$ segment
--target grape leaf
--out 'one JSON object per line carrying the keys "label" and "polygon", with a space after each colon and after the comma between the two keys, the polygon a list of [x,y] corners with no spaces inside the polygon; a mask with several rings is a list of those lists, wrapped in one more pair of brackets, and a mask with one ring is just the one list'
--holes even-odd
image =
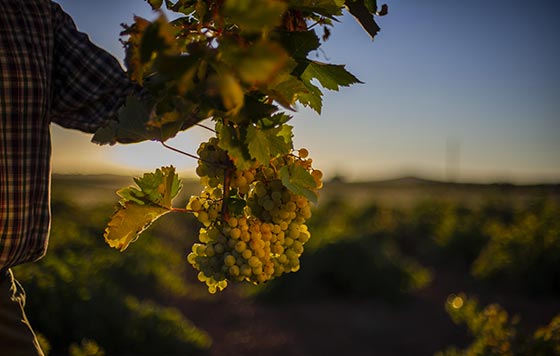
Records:
{"label": "grape leaf", "polygon": [[[266,164],[274,157],[281,154],[286,154],[290,152],[293,147],[291,140],[291,136],[287,139],[288,134],[282,130],[286,127],[292,128],[287,125],[283,125],[279,127],[267,129],[260,129],[252,125],[248,127],[246,141],[251,157],[261,163]],[[291,132],[291,129],[287,129]]]}
{"label": "grape leaf", "polygon": [[133,178],[140,190],[134,187],[129,187],[119,190],[117,194],[122,197],[121,204],[126,203],[127,202],[126,197],[123,197],[123,192],[127,192],[128,195],[133,195],[144,202],[157,204],[166,207],[171,207],[172,199],[178,194],[181,189],[181,183],[177,175],[173,166],[159,168],[153,173],[146,173],[140,178]]}
{"label": "grape leaf", "polygon": [[241,110],[238,114],[229,118],[232,121],[239,124],[245,121],[253,122],[257,122],[264,117],[268,117],[278,110],[278,109],[275,105],[269,104],[252,95],[245,95],[243,108]]}
{"label": "grape leaf", "polygon": [[236,115],[242,109],[244,102],[244,91],[242,87],[236,78],[232,75],[228,73],[225,73],[219,77],[220,92],[222,97],[223,106],[228,110],[228,114],[232,115]]}
{"label": "grape leaf", "polygon": [[285,140],[286,144],[290,146],[290,150],[293,149],[293,126],[289,125],[282,125],[280,130],[277,135]]}
{"label": "grape leaf", "polygon": [[290,7],[303,11],[315,13],[331,18],[337,16],[342,15],[341,7],[344,5],[345,0],[290,0]]}
{"label": "grape leaf", "polygon": [[125,49],[126,51],[125,64],[128,70],[128,74],[132,80],[136,81],[141,85],[143,81],[144,72],[146,71],[148,66],[141,59],[140,51],[139,49],[143,38],[142,34],[151,24],[151,22],[139,16],[134,16],[134,24],[130,26],[125,26],[125,30],[120,34],[124,36],[128,35],[129,37],[126,42]]}
{"label": "grape leaf", "polygon": [[229,22],[235,24],[244,32],[260,32],[266,29],[270,29],[280,24],[283,14],[287,9],[287,5],[284,1],[278,0],[227,0],[224,5],[224,15],[229,18]]}
{"label": "grape leaf", "polygon": [[129,187],[121,189],[117,193],[121,198],[115,212],[112,216],[105,230],[104,236],[105,240],[110,246],[123,251],[133,242],[137,240],[138,236],[156,220],[172,210],[172,201],[177,195],[181,189],[181,183],[177,175],[173,166],[159,168],[153,173],[145,173],[143,177],[133,179],[138,187]]}
{"label": "grape leaf", "polygon": [[152,59],[154,53],[162,53],[170,55],[179,53],[175,37],[177,32],[162,14],[156,21],[149,24],[141,35],[139,50],[141,64],[146,63]]}
{"label": "grape leaf", "polygon": [[266,82],[273,78],[275,74],[282,70],[288,62],[288,56],[284,48],[278,44],[274,42],[263,40],[257,42],[247,47],[240,47],[238,43],[224,40],[220,47],[222,51],[221,60],[237,72],[242,81],[250,84]]}
{"label": "grape leaf", "polygon": [[144,103],[140,102],[138,98],[134,96],[128,96],[124,105],[119,109],[117,121],[111,121],[105,126],[97,130],[92,139],[92,142],[102,145],[107,144],[113,145],[117,142],[124,143],[130,143],[153,139],[160,139],[159,131],[150,130],[146,124],[149,119],[149,111]]}
{"label": "grape leaf", "polygon": [[243,137],[238,137],[236,130],[227,125],[217,123],[216,126],[217,135],[219,139],[219,147],[227,151],[230,157],[238,169],[243,170],[249,169],[253,163],[250,155],[248,151]]}
{"label": "grape leaf", "polygon": [[237,196],[230,196],[227,201],[228,211],[229,213],[234,215],[235,216],[242,215],[247,204],[246,205],[246,200]]}
{"label": "grape leaf", "polygon": [[312,189],[316,189],[316,185],[315,181],[310,173],[304,168],[300,166],[294,166],[291,171],[286,165],[280,169],[280,175],[283,185],[295,194],[303,196],[312,202],[316,203],[318,199],[317,193]]}
{"label": "grape leaf", "polygon": [[160,9],[163,3],[163,0],[144,0],[147,1],[149,3],[153,10],[157,10]]}
{"label": "grape leaf", "polygon": [[314,30],[308,31],[285,31],[281,32],[279,40],[286,50],[290,53],[293,58],[298,59],[305,59],[310,52],[315,50],[319,48],[320,42]]}
{"label": "grape leaf", "polygon": [[297,94],[297,100],[302,104],[307,107],[309,107],[316,111],[319,114],[321,114],[322,108],[322,97],[323,95],[320,89],[316,86],[309,82],[306,82],[305,85],[308,91],[306,92],[302,92]]}
{"label": "grape leaf", "polygon": [[317,79],[324,88],[331,90],[338,91],[340,86],[348,86],[352,84],[363,83],[355,77],[355,76],[347,71],[344,65],[336,65],[313,61],[309,61],[309,63],[301,75],[301,79],[306,83],[310,83],[312,79]]}
{"label": "grape leaf", "polygon": [[[349,11],[355,18],[359,22],[362,27],[370,36],[373,41],[375,37],[380,30],[380,28],[377,24],[374,19],[374,14],[377,14],[377,2],[374,0],[348,0],[345,4]],[[387,7],[385,4],[383,7],[385,12],[387,11]]]}
{"label": "grape leaf", "polygon": [[268,94],[281,105],[289,109],[293,109],[292,106],[298,96],[302,93],[306,93],[308,90],[304,82],[293,76],[288,74],[285,74],[277,76],[276,80],[269,85],[267,91]]}
{"label": "grape leaf", "polygon": [[109,246],[117,249],[123,251],[133,242],[137,240],[140,234],[144,231],[156,220],[162,216],[170,212],[170,210],[156,205],[140,205],[130,202],[122,206],[113,214],[104,234],[105,240]]}
{"label": "grape leaf", "polygon": [[[276,127],[276,126],[285,124],[286,123],[292,119],[293,117],[284,113],[278,113],[276,114],[261,118],[258,123],[258,127],[265,129],[270,128]],[[292,127],[287,125],[286,127]]]}

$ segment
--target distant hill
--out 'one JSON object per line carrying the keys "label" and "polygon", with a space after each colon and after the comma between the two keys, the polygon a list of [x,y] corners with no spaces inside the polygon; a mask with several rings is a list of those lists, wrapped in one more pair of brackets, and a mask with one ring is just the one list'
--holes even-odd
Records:
{"label": "distant hill", "polygon": [[[486,184],[472,183],[455,183],[432,180],[411,176],[397,178],[384,180],[361,182],[345,182],[339,178],[325,183],[325,187],[321,192],[321,202],[336,199],[348,200],[355,204],[362,204],[374,201],[388,205],[408,205],[417,201],[438,199],[449,200],[457,200],[476,203],[482,200],[512,198],[525,200],[546,197],[552,197],[560,199],[560,184],[517,185],[505,183]],[[127,176],[103,174],[99,175],[72,175],[54,174],[52,181],[52,197],[70,199],[82,204],[116,203],[119,197],[114,193],[120,188],[134,184],[132,177]],[[183,190],[178,200],[185,201],[190,195],[199,193],[201,189],[196,179],[183,179]]]}

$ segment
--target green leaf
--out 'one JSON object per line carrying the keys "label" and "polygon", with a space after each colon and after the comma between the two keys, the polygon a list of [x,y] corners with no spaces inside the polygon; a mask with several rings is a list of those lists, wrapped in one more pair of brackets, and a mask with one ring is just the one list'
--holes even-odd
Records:
{"label": "green leaf", "polygon": [[251,84],[267,82],[277,73],[282,70],[288,62],[288,56],[283,47],[272,41],[262,40],[247,47],[242,47],[235,41],[228,41],[224,40],[221,44],[221,60],[225,63],[232,69],[236,71],[242,81]]}
{"label": "green leaf", "polygon": [[147,125],[150,117],[149,111],[145,103],[141,102],[136,96],[128,96],[124,105],[119,109],[117,121],[111,121],[105,126],[98,129],[91,141],[98,144],[109,144],[113,145],[117,142],[124,143],[129,143],[138,142],[146,140],[160,140],[161,136],[158,131],[151,130]]}
{"label": "green leaf", "polygon": [[372,40],[380,30],[379,26],[377,24],[374,19],[373,12],[376,12],[377,8],[376,1],[366,0],[350,0],[346,1],[346,5],[349,11],[355,18],[359,22],[362,27],[370,36]]}
{"label": "green leaf", "polygon": [[147,123],[148,129],[155,134],[158,131],[158,139],[164,141],[176,136],[178,132],[189,128],[197,122],[201,120],[198,116],[194,114],[198,109],[196,105],[190,101],[180,96],[166,96],[156,103],[150,114],[150,119]]}
{"label": "green leaf", "polygon": [[293,149],[293,126],[289,125],[282,125],[280,131],[278,132],[278,136],[283,138],[285,142],[290,148],[290,150]]}
{"label": "green leaf", "polygon": [[310,12],[322,15],[331,18],[342,15],[342,7],[344,4],[344,0],[289,0],[290,8],[294,8],[306,12]]}
{"label": "green leaf", "polygon": [[[276,114],[271,116],[263,117],[260,121],[259,119],[258,127],[265,129],[270,128],[276,127],[284,124],[291,120],[293,117],[284,113],[278,113]],[[285,127],[289,127],[291,126],[287,126]]]}
{"label": "green leaf", "polygon": [[123,252],[130,243],[136,240],[141,233],[160,217],[172,210],[172,201],[177,195],[181,189],[181,183],[177,174],[173,166],[159,168],[153,173],[145,173],[143,177],[133,179],[138,187],[129,187],[121,189],[116,193],[121,197],[118,207],[107,225],[104,236],[106,241],[110,246],[118,249]]}
{"label": "green leaf", "polygon": [[269,85],[267,89],[267,93],[276,101],[281,105],[289,109],[292,109],[292,106],[296,100],[299,95],[309,92],[306,86],[302,81],[295,77],[289,74],[278,75],[274,82]]}
{"label": "green leaf", "polygon": [[[249,169],[253,163],[245,143],[244,134],[239,137],[235,129],[217,122],[216,127],[217,135],[219,139],[219,147],[227,151],[230,157],[238,169],[243,170]],[[241,135],[244,132],[240,132]]]}
{"label": "green leaf", "polygon": [[288,125],[283,125],[279,127],[268,129],[260,129],[255,126],[249,126],[247,132],[247,138],[246,140],[250,155],[260,163],[267,164],[270,160],[278,155],[289,153],[293,147],[292,145],[291,138],[287,139],[289,135],[287,132],[292,130],[287,128],[288,131],[284,131],[284,127],[288,127]]}
{"label": "green leaf", "polygon": [[105,144],[113,145],[117,143],[116,135],[118,124],[118,122],[114,120],[110,120],[106,125],[99,128],[94,134],[91,140],[91,142],[101,145],[107,145]]}
{"label": "green leaf", "polygon": [[177,80],[186,74],[188,74],[188,78],[192,79],[198,68],[199,59],[194,56],[182,55],[159,55],[154,65],[160,75],[166,80]]}
{"label": "green leaf", "polygon": [[369,12],[369,13],[374,14],[377,12],[377,0],[365,0],[363,1],[366,8]]}
{"label": "green leaf", "polygon": [[244,105],[242,109],[239,114],[235,116],[229,117],[230,120],[238,124],[248,121],[251,123],[257,122],[263,118],[269,117],[278,110],[278,107],[274,105],[266,103],[256,97],[252,95],[245,95],[244,101]]}
{"label": "green leaf", "polygon": [[220,91],[222,99],[223,104],[227,111],[229,115],[236,115],[242,109],[244,102],[244,91],[242,87],[236,78],[232,75],[230,73],[224,72],[219,78]]}
{"label": "green leaf", "polygon": [[293,58],[298,59],[304,59],[308,57],[309,52],[313,51],[319,48],[320,44],[319,39],[314,30],[308,31],[285,31],[278,33],[280,34],[279,41]]}
{"label": "green leaf", "polygon": [[317,193],[312,189],[316,189],[316,185],[315,181],[310,173],[304,168],[300,166],[294,166],[291,170],[286,165],[280,169],[280,175],[283,185],[288,189],[295,194],[303,196],[312,202],[316,203],[318,199]]}
{"label": "green leaf", "polygon": [[146,63],[150,61],[154,53],[178,54],[177,44],[175,39],[176,31],[168,22],[162,14],[156,21],[151,23],[147,26],[142,34],[139,51],[140,59],[140,63]]}
{"label": "green leaf", "polygon": [[181,188],[181,182],[172,165],[168,167],[163,167],[152,173],[145,173],[142,177],[133,179],[140,189],[133,187],[124,188],[120,190],[119,193],[125,200],[121,200],[121,204],[126,202],[126,198],[122,196],[122,192],[126,192],[127,196],[131,194],[144,201],[170,208],[172,200],[179,192]]}
{"label": "green leaf", "polygon": [[346,70],[344,65],[336,65],[323,63],[311,60],[302,74],[301,79],[309,83],[312,79],[317,79],[324,88],[331,90],[338,91],[340,86],[348,86],[357,83],[362,83],[352,74],[347,71]]}
{"label": "green leaf", "polygon": [[157,10],[160,9],[163,3],[163,0],[144,0],[146,1],[150,4],[153,10]]}
{"label": "green leaf", "polygon": [[319,88],[308,81],[305,85],[309,92],[303,93],[299,93],[297,96],[297,100],[302,104],[307,107],[309,107],[316,111],[319,114],[321,114],[322,108],[322,98],[323,94]]}
{"label": "green leaf", "polygon": [[238,196],[230,196],[228,199],[228,212],[234,216],[242,215],[247,204],[245,199],[237,197]]}
{"label": "green leaf", "polygon": [[271,29],[280,24],[283,14],[287,9],[287,5],[284,1],[278,0],[227,0],[224,5],[224,15],[229,19],[228,23],[236,24],[240,28],[242,32],[260,32],[267,29]]}

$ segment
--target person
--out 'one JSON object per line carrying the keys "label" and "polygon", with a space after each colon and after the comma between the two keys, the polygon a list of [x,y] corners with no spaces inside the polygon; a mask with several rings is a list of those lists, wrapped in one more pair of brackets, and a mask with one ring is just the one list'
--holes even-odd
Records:
{"label": "person", "polygon": [[11,271],[14,266],[39,260],[46,253],[50,223],[49,199],[50,183],[50,123],[54,122],[64,127],[92,133],[110,120],[114,120],[127,95],[135,94],[139,88],[129,79],[117,60],[105,51],[92,44],[87,35],[78,31],[71,17],[57,4],[49,0],[0,0],[0,356],[44,355],[24,312],[25,294]]}

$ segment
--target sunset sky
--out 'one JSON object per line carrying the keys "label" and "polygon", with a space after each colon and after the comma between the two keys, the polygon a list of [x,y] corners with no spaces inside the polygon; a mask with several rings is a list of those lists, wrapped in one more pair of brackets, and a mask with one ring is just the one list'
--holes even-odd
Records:
{"label": "sunset sky", "polygon": [[[325,95],[322,117],[302,108],[293,121],[296,146],[308,148],[315,163],[329,176],[340,175],[353,180],[379,179],[411,175],[443,180],[448,178],[480,182],[508,181],[517,183],[560,182],[560,1],[556,0],[523,1],[517,0],[468,1],[416,0],[388,1],[389,15],[378,20],[382,30],[373,43],[350,15],[343,17],[321,53],[317,53],[317,60],[346,65],[349,70],[365,83]],[[53,126],[53,171],[65,173],[137,173],[173,163],[181,172],[192,173],[196,164],[194,160],[167,151],[154,143],[107,147],[100,147],[90,143],[87,135]],[[131,22],[133,14],[153,19],[149,5],[143,0],[102,0],[90,1],[58,0],[64,9],[73,16],[79,29],[89,34],[92,41],[122,60],[124,52],[119,42],[120,22]],[[175,146],[192,153],[207,133],[196,128],[170,141]]]}

